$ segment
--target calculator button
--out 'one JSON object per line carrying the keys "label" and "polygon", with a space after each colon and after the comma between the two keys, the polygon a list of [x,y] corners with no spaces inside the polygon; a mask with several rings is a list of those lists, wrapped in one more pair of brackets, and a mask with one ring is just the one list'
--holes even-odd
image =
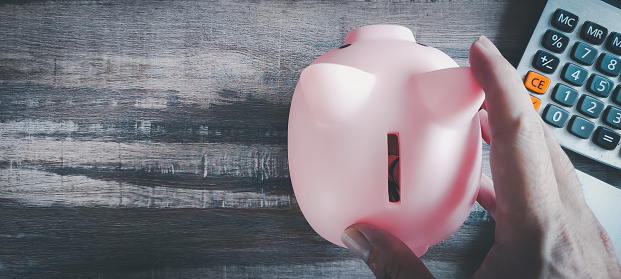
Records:
{"label": "calculator button", "polygon": [[586,41],[593,44],[599,45],[603,42],[606,37],[608,32],[607,28],[592,22],[588,21],[583,24],[580,34],[580,37]]}
{"label": "calculator button", "polygon": [[527,75],[525,83],[526,88],[536,93],[543,94],[547,89],[549,85],[550,81],[548,78],[538,73],[531,71]]}
{"label": "calculator button", "polygon": [[605,53],[603,53],[600,57],[598,63],[596,64],[597,70],[605,74],[613,77],[618,76],[621,71],[621,59],[618,58],[612,55]]}
{"label": "calculator button", "polygon": [[568,128],[569,132],[578,137],[584,139],[586,139],[590,137],[595,127],[595,125],[590,121],[584,118],[577,116],[573,116],[570,121],[569,124]]}
{"label": "calculator button", "polygon": [[621,55],[621,34],[616,32],[612,32],[610,35],[606,44],[606,48],[612,52],[618,55]]}
{"label": "calculator button", "polygon": [[578,97],[578,91],[563,84],[558,83],[555,88],[553,92],[552,99],[558,103],[564,106],[570,107],[574,105],[575,104]]}
{"label": "calculator button", "polygon": [[621,109],[618,108],[613,106],[609,106],[604,113],[604,115],[602,118],[603,122],[608,125],[616,129],[621,129]]}
{"label": "calculator button", "polygon": [[562,53],[565,49],[569,41],[568,37],[560,33],[553,30],[547,30],[547,31],[544,35],[542,42],[542,46],[551,51],[557,53]]}
{"label": "calculator button", "polygon": [[615,90],[614,90],[611,98],[612,100],[613,101],[618,104],[621,105],[621,85],[617,86]]}
{"label": "calculator button", "polygon": [[557,9],[553,16],[551,23],[554,27],[562,31],[567,32],[572,32],[576,27],[579,20],[579,17],[571,13],[561,9]]}
{"label": "calculator button", "polygon": [[592,97],[587,95],[583,95],[582,98],[580,98],[577,109],[578,111],[587,116],[592,118],[596,118],[600,116],[602,111],[604,107],[604,103]]}
{"label": "calculator button", "polygon": [[544,73],[550,74],[554,72],[558,66],[559,64],[559,59],[555,56],[554,55],[544,51],[540,50],[536,53],[536,54],[533,60],[533,67],[539,70]]}
{"label": "calculator button", "polygon": [[585,69],[581,67],[571,63],[567,63],[564,69],[562,74],[562,78],[567,82],[575,86],[582,86],[584,83],[587,77],[588,73]]}
{"label": "calculator button", "polygon": [[620,135],[606,128],[602,127],[598,127],[595,132],[593,139],[593,142],[604,149],[611,150],[615,149],[618,144],[621,137]]}
{"label": "calculator button", "polygon": [[587,87],[587,90],[592,93],[600,97],[607,97],[610,95],[613,85],[612,81],[600,75],[594,74],[593,74],[589,80]]}
{"label": "calculator button", "polygon": [[584,65],[592,65],[597,57],[598,51],[594,48],[586,44],[579,42],[577,42],[574,46],[571,53],[571,58],[576,61]]}
{"label": "calculator button", "polygon": [[541,100],[535,97],[531,96],[530,96],[533,106],[536,112],[537,111],[538,111],[539,106],[540,108]]}
{"label": "calculator button", "polygon": [[553,126],[560,128],[562,128],[565,124],[569,116],[569,113],[565,110],[557,106],[549,104],[546,108],[544,113],[543,116],[544,121]]}

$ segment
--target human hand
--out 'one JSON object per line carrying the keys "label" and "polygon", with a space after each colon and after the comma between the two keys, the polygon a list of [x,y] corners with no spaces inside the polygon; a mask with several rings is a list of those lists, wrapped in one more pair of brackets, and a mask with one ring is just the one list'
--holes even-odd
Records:
{"label": "human hand", "polygon": [[[503,58],[495,46],[484,36],[474,42],[470,50],[470,63],[474,76],[486,94],[485,109],[479,112],[483,137],[490,146],[490,164],[494,181],[483,175],[477,200],[496,221],[495,241],[474,278],[522,278],[545,277],[597,278],[621,278],[621,272],[611,241],[584,200],[581,186],[573,166],[535,110],[516,70]],[[346,229],[341,236],[346,246],[366,262],[376,276],[383,278],[432,278],[431,274],[424,265],[404,243],[386,231],[368,224],[355,224]]]}

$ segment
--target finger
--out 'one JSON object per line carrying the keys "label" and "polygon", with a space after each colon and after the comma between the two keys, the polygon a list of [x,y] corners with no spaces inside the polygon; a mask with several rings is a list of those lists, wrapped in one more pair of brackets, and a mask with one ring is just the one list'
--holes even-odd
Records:
{"label": "finger", "polygon": [[348,227],[343,233],[341,237],[343,242],[353,253],[364,261],[369,267],[377,278],[433,278],[433,276],[419,258],[413,253],[409,247],[396,237],[390,233],[373,225],[361,223]]}
{"label": "finger", "polygon": [[481,128],[482,136],[486,143],[489,145],[491,141],[491,130],[489,125],[488,114],[486,110],[484,109],[480,109],[478,115],[479,113],[479,117]]}
{"label": "finger", "polygon": [[496,210],[500,213],[520,212],[522,215],[547,209],[548,206],[559,205],[560,201],[551,203],[556,197],[558,201],[558,191],[553,173],[553,168],[543,133],[543,125],[538,114],[534,111],[528,95],[516,70],[501,56],[499,52],[487,38],[482,37],[472,45],[470,52],[470,62],[475,79],[484,91],[490,131],[490,162],[493,174],[497,205]]}
{"label": "finger", "polygon": [[494,218],[496,209],[496,195],[494,190],[494,186],[492,180],[486,175],[482,173],[481,181],[478,194],[477,196],[477,200],[482,207]]}
{"label": "finger", "polygon": [[543,124],[544,128],[544,134],[547,146],[551,156],[555,175],[557,181],[559,194],[563,202],[568,205],[578,209],[583,208],[586,204],[582,190],[582,186],[579,180],[574,167],[567,155],[560,146],[557,140],[547,126]]}
{"label": "finger", "polygon": [[470,63],[475,78],[486,94],[485,95],[485,109],[497,119],[500,121],[505,121],[514,120],[522,114],[526,112],[534,112],[530,99],[524,88],[521,79],[514,68],[510,64],[500,53],[490,40],[482,35],[478,40],[474,42],[470,51]]}

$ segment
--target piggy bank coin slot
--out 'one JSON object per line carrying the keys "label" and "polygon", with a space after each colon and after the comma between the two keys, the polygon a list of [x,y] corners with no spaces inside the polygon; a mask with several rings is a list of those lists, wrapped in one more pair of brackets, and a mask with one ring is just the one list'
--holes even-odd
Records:
{"label": "piggy bank coin slot", "polygon": [[339,49],[343,49],[348,47],[352,45],[350,44],[346,44],[341,46],[340,45]]}
{"label": "piggy bank coin slot", "polygon": [[400,203],[400,176],[399,143],[399,133],[390,133],[387,135],[388,155],[388,194],[390,203]]}

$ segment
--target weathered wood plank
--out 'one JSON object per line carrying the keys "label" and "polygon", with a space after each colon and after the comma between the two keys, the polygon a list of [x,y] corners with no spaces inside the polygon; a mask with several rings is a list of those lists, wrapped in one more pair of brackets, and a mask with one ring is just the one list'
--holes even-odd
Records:
{"label": "weathered wood plank", "polygon": [[[193,277],[205,274],[218,277],[291,277],[314,278],[319,277],[368,278],[372,275],[362,261],[356,260],[351,253],[322,239],[310,228],[298,210],[254,210],[250,212],[236,209],[118,209],[70,207],[15,207],[4,203],[0,209],[3,213],[0,217],[3,231],[0,235],[0,273],[5,278],[22,278],[36,275],[40,277],[116,277],[131,278],[154,274],[158,277]],[[492,242],[493,224],[480,219],[465,225],[446,241],[432,247],[422,259],[439,278],[465,278],[475,270],[487,251]]]}
{"label": "weathered wood plank", "polygon": [[[300,71],[320,54],[341,44],[347,31],[359,26],[378,23],[400,24],[411,28],[419,42],[441,49],[465,67],[470,43],[483,33],[492,39],[510,60],[517,63],[543,1],[442,0],[430,1],[419,0],[406,2],[310,1],[0,1],[0,278],[52,277],[114,277],[133,278],[242,277],[363,278],[372,276],[368,269],[347,251],[325,241],[308,226],[297,206],[288,177],[286,140],[289,103]],[[493,239],[493,220],[477,205],[460,230],[443,242],[430,248],[423,260],[438,278],[467,278],[477,269]],[[621,173],[572,154],[576,166],[620,187]],[[484,172],[489,175],[489,150],[484,151]]]}

